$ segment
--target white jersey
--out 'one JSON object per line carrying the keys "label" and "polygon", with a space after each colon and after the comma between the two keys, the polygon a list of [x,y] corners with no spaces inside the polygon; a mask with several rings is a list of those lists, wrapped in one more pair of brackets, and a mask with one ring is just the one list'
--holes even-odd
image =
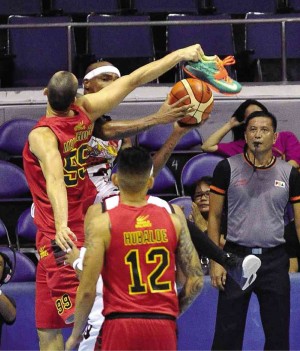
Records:
{"label": "white jersey", "polygon": [[122,140],[104,141],[93,136],[92,137],[88,145],[88,150],[89,154],[88,161],[88,166],[87,170],[90,177],[97,189],[98,193],[96,201],[97,203],[101,202],[105,198],[114,195],[118,194],[119,192],[118,188],[114,185],[112,183],[110,179],[111,177],[111,171],[115,160],[120,149],[122,144]]}

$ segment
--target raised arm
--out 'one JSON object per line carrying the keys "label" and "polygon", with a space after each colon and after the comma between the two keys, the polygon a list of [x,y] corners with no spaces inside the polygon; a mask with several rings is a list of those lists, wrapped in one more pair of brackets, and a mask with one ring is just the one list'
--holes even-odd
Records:
{"label": "raised arm", "polygon": [[189,113],[193,111],[192,105],[187,105],[179,106],[188,96],[188,95],[169,106],[169,96],[165,101],[156,113],[147,116],[132,120],[117,120],[107,121],[99,124],[97,120],[94,127],[93,135],[103,140],[121,139],[135,135],[143,131],[147,130],[156,125],[161,124],[167,124],[185,116]]}
{"label": "raised arm", "polygon": [[68,243],[71,239],[76,240],[76,235],[68,228],[68,203],[66,186],[64,180],[63,165],[61,156],[58,147],[57,139],[54,133],[48,127],[41,127],[33,130],[29,135],[29,143],[31,152],[36,156],[39,162],[46,181],[46,186],[47,194],[53,210],[55,223],[56,235],[55,239],[57,244],[61,247],[62,250],[66,251],[69,247]]}
{"label": "raised arm", "polygon": [[232,128],[241,124],[235,117],[231,117],[229,121],[227,122],[220,128],[208,137],[202,145],[201,149],[205,152],[216,152],[218,149],[218,145],[225,136]]}
{"label": "raised arm", "polygon": [[175,121],[174,126],[172,132],[162,146],[153,156],[154,178],[166,164],[176,146],[182,137],[189,132],[192,128],[193,127],[182,127],[176,122]]}
{"label": "raised arm", "polygon": [[142,85],[152,81],[173,67],[181,61],[199,61],[201,50],[199,43],[185,48],[177,50],[156,61],[150,63],[137,69],[130,74],[122,77],[98,92],[93,94],[88,94],[78,100],[78,104],[83,106],[83,107],[88,113],[93,121],[106,113],[116,106],[132,91],[136,88]]}
{"label": "raised arm", "polygon": [[180,313],[183,313],[189,307],[199,294],[201,292],[203,285],[203,274],[200,263],[198,255],[193,244],[187,227],[186,220],[182,211],[178,206],[174,205],[176,215],[172,215],[172,219],[175,227],[179,234],[178,243],[178,247],[176,259],[176,262],[179,268],[185,276],[185,281],[183,286],[178,296],[179,300]]}

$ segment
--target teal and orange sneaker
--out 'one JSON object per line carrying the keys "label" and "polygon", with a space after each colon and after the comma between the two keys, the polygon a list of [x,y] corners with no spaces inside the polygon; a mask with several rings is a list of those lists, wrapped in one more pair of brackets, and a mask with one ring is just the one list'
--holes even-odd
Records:
{"label": "teal and orange sneaker", "polygon": [[227,95],[231,95],[236,94],[240,92],[242,88],[241,84],[229,77],[228,73],[224,66],[234,64],[235,60],[233,56],[229,56],[222,60],[217,56],[209,56],[201,55],[199,62],[194,62],[190,61],[183,67],[183,71],[189,76],[193,78],[199,79],[205,82],[214,90],[223,94]]}

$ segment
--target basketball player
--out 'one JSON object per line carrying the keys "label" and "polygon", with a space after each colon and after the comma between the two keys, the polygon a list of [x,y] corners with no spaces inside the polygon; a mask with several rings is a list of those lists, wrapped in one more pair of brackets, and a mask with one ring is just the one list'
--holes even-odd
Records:
{"label": "basketball player", "polygon": [[[150,128],[144,119],[152,116],[142,117],[134,120],[126,121],[119,121],[113,120],[108,116],[102,116],[96,121],[88,149],[89,153],[87,170],[91,179],[97,188],[97,202],[101,202],[105,198],[119,193],[118,189],[112,183],[110,179],[112,166],[120,149],[131,146],[131,142],[130,138],[125,138],[121,139],[125,132],[127,132],[128,124],[135,127],[140,131]],[[84,95],[97,92],[121,77],[120,71],[109,62],[105,61],[96,62],[88,66],[83,81]],[[154,156],[154,176],[158,174],[167,161],[170,155],[181,138],[194,126],[188,127],[179,126],[175,121],[173,131],[162,147]],[[167,98],[156,114],[156,116],[167,112],[170,108]],[[132,136],[137,133],[131,133]]]}
{"label": "basketball player", "polygon": [[[36,320],[41,350],[61,350],[63,346],[63,340],[60,329],[73,321],[74,305],[78,281],[74,270],[69,266],[59,265],[60,261],[61,249],[66,251],[71,248],[68,243],[74,240],[79,248],[83,245],[84,236],[83,227],[83,216],[89,205],[95,201],[96,189],[86,174],[87,145],[92,133],[94,121],[117,105],[133,90],[139,86],[155,79],[178,63],[183,60],[199,60],[200,46],[199,44],[180,49],[159,60],[150,63],[138,69],[129,75],[122,77],[97,93],[86,95],[75,100],[78,86],[78,81],[74,75],[68,72],[58,72],[54,74],[44,92],[48,99],[46,114],[37,124],[30,134],[23,152],[24,169],[35,204],[35,222],[38,228],[36,245],[40,256],[37,269],[36,304]],[[174,104],[173,109],[160,117],[159,121],[154,117],[149,120],[149,124],[168,123],[186,115],[191,111],[191,105],[176,107],[180,104]]]}
{"label": "basketball player", "polygon": [[[89,209],[85,223],[86,234],[84,266],[76,299],[75,323],[72,334],[66,344],[66,350],[72,350],[80,339],[94,300],[96,284],[101,271],[104,285],[104,312],[105,319],[102,329],[102,345],[97,344],[95,349],[114,350],[141,350],[145,349],[158,350],[176,350],[176,319],[179,314],[184,312],[198,295],[203,285],[203,276],[198,256],[190,239],[182,211],[177,206],[175,215],[171,211],[147,201],[146,194],[155,181],[152,175],[153,165],[150,155],[140,147],[124,149],[119,156],[117,174],[112,175],[114,184],[120,188],[120,197],[114,197],[107,200],[118,201],[106,212],[99,215],[99,205],[94,205]],[[176,266],[183,271],[186,279],[183,287],[178,296],[175,287]]]}
{"label": "basketball player", "polygon": [[[11,326],[15,322],[16,316],[16,305],[14,300],[9,296],[4,294],[0,288],[0,339],[1,341],[1,337],[2,325],[5,323]],[[8,256],[0,251],[0,287],[4,284],[8,283],[11,278],[12,270],[12,264]]]}
{"label": "basketball player", "polygon": [[[95,202],[100,202],[106,198],[119,193],[119,189],[111,182],[111,169],[119,151],[121,149],[131,146],[130,138],[126,138],[122,140],[103,140],[95,135],[100,135],[106,139],[110,137],[118,138],[120,131],[114,129],[114,123],[120,123],[117,121],[111,121],[110,116],[103,116],[96,121],[92,137],[89,143],[88,171],[90,178],[97,188],[97,198]],[[84,94],[94,93],[99,91],[116,80],[121,76],[119,70],[109,62],[104,61],[91,64],[87,69],[86,74],[83,80]],[[97,285],[97,291],[94,304],[88,319],[88,323],[84,332],[83,339],[79,346],[79,351],[87,351],[93,349],[103,321],[103,317],[101,313],[103,308],[102,291],[102,280],[100,275]],[[187,127],[182,127],[175,121],[172,132],[160,150],[153,155],[154,172],[154,176],[158,173],[165,164],[178,142],[191,128]],[[67,262],[76,269],[82,266],[81,260],[84,255],[85,249],[83,246],[80,251],[75,248],[70,253]],[[170,109],[167,99],[156,115]],[[131,121],[131,124],[139,120],[139,119]],[[80,273],[80,268],[76,273]]]}

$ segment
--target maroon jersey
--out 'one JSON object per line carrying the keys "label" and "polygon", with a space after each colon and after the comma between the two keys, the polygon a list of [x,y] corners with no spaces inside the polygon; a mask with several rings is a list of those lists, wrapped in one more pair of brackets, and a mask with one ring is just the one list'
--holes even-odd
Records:
{"label": "maroon jersey", "polygon": [[[68,226],[77,236],[78,241],[83,241],[83,220],[85,207],[87,207],[87,195],[90,199],[91,205],[96,195],[96,188],[90,180],[86,171],[87,149],[87,145],[92,133],[93,125],[91,121],[81,108],[72,104],[72,109],[75,113],[74,117],[42,117],[38,122],[34,128],[43,127],[49,127],[57,137],[59,150],[62,158],[64,169],[64,178],[66,186],[68,199]],[[55,229],[53,211],[46,190],[46,182],[41,169],[38,159],[30,152],[28,140],[23,151],[24,170],[32,194],[35,207],[35,222],[39,231],[53,240],[55,235]]]}
{"label": "maroon jersey", "polygon": [[177,317],[179,311],[177,294],[175,288],[175,253],[177,246],[177,237],[175,228],[169,214],[165,208],[150,204],[140,207],[136,207],[120,204],[115,208],[108,210],[110,221],[111,242],[106,254],[102,275],[104,286],[104,306],[103,315],[106,316],[114,312],[123,313],[160,313]]}

